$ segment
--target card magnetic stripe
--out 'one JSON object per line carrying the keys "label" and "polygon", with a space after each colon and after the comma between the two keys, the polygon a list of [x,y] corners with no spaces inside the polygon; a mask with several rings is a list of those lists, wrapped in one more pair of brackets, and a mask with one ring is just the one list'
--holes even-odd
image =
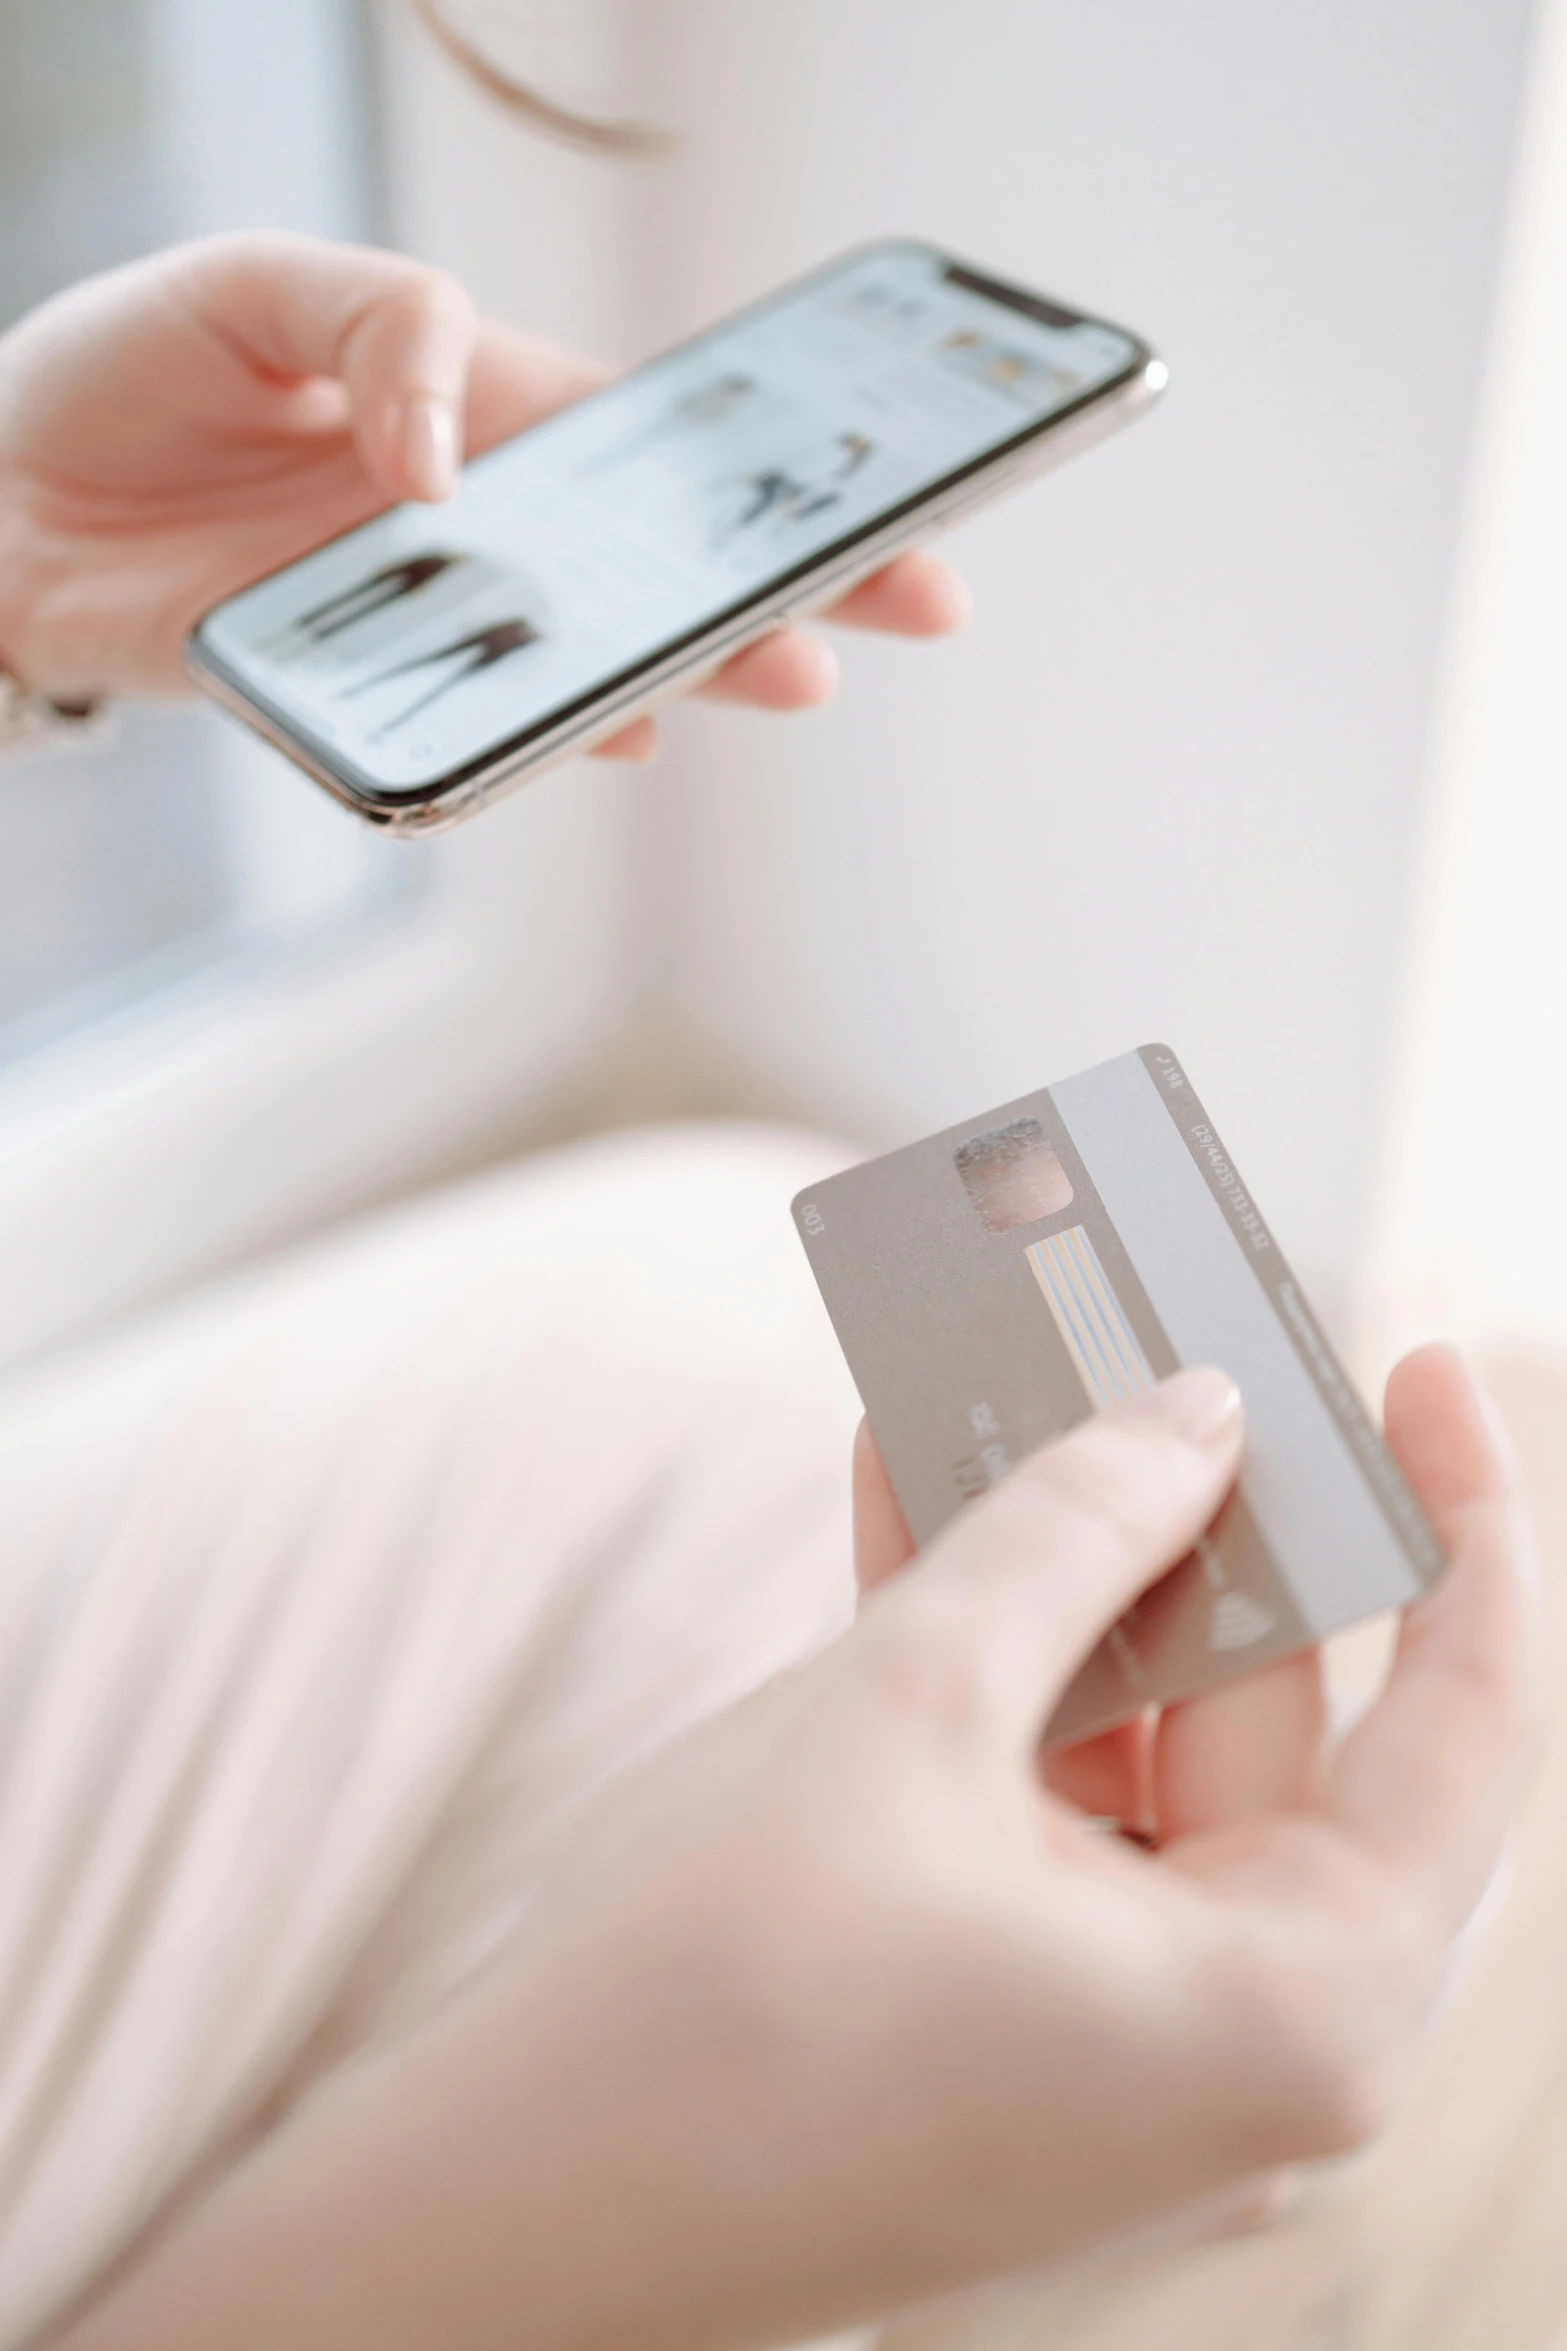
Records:
{"label": "card magnetic stripe", "polygon": [[1100,1408],[1147,1390],[1156,1383],[1153,1372],[1084,1226],[1075,1226],[1028,1245],[1026,1255],[1075,1366],[1092,1401]]}

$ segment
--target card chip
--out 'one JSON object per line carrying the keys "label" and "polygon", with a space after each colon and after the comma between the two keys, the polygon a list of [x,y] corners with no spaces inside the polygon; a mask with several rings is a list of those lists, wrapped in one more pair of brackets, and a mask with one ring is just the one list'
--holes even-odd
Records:
{"label": "card chip", "polygon": [[1072,1204],[1073,1186],[1038,1120],[1022,1118],[967,1138],[954,1152],[954,1163],[971,1201],[987,1231],[997,1235],[1055,1216]]}
{"label": "card chip", "polygon": [[1151,1044],[814,1186],[795,1203],[798,1223],[912,1535],[923,1546],[1014,1463],[1095,1413],[1137,1402],[1180,1364],[1222,1364],[1246,1399],[1245,1471],[1217,1518],[1160,1586],[1106,1633],[1052,1713],[1044,1740],[1058,1746],[1196,1694],[1422,1593],[1442,1567],[1440,1549],[1168,1047]]}
{"label": "card chip", "polygon": [[1093,1403],[1101,1408],[1155,1386],[1155,1376],[1084,1226],[1073,1226],[1028,1246],[1025,1253],[1076,1369]]}

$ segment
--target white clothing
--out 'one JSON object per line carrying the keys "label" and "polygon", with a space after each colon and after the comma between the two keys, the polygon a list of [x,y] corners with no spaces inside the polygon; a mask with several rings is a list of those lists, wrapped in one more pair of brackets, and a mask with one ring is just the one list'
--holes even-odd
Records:
{"label": "white clothing", "polygon": [[57,2318],[151,2225],[223,2169],[321,2073],[428,2012],[496,1948],[524,1903],[541,1835],[582,1789],[766,1677],[844,1624],[850,1608],[847,1460],[857,1404],[786,1210],[791,1193],[843,1157],[821,1139],[749,1129],[679,1129],[580,1146],[403,1210],[176,1308],[0,1396],[0,2351]]}

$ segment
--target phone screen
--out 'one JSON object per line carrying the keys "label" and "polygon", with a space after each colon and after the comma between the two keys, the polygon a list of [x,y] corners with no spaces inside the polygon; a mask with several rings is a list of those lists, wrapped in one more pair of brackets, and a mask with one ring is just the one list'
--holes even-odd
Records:
{"label": "phone screen", "polygon": [[1014,307],[932,248],[898,242],[853,253],[473,461],[447,505],[395,507],[230,599],[201,624],[200,647],[293,735],[373,793],[411,797],[480,769],[780,586],[1002,448],[1127,374],[1141,350],[1129,334],[1042,303]]}

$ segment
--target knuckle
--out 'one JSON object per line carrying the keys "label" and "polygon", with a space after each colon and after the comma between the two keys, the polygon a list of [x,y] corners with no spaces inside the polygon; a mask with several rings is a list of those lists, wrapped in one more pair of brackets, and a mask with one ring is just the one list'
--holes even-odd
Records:
{"label": "knuckle", "polygon": [[945,1589],[898,1595],[898,1606],[887,1606],[873,1639],[865,1643],[864,1660],[869,1696],[891,1713],[916,1720],[926,1729],[962,1738],[971,1734],[989,1719],[983,1675],[973,1651],[971,1608],[962,1593]]}
{"label": "knuckle", "polygon": [[475,315],[472,300],[459,282],[444,271],[429,265],[410,263],[402,266],[389,294],[390,303],[416,319],[436,318],[466,322]]}
{"label": "knuckle", "polygon": [[282,230],[233,230],[215,232],[184,244],[157,258],[156,266],[199,297],[219,298],[231,291],[245,297],[266,292],[297,258],[301,241]]}
{"label": "knuckle", "polygon": [[1346,2046],[1341,2039],[1335,2044],[1308,2049],[1298,2082],[1293,2149],[1303,2159],[1322,2159],[1361,2152],[1380,2138],[1392,2118],[1397,2103],[1398,2071],[1388,2057]]}
{"label": "knuckle", "polygon": [[271,265],[298,250],[298,240],[285,231],[272,229],[216,231],[172,249],[169,260],[189,266]]}
{"label": "knuckle", "polygon": [[1142,1544],[1172,1508],[1185,1504],[1192,1488],[1192,1466],[1183,1449],[1158,1427],[1104,1418],[1091,1421],[1039,1455],[1018,1482],[1021,1500],[1037,1514],[1056,1518],[1077,1535],[1112,1540],[1118,1549]]}
{"label": "knuckle", "polygon": [[1261,1987],[1258,2049],[1264,2054],[1254,2076],[1262,2092],[1261,2141],[1272,2164],[1339,2157],[1362,2151],[1379,2139],[1394,2116],[1418,2040],[1424,2005],[1409,1970],[1398,1954],[1360,1949],[1331,1959],[1319,1953],[1315,1964],[1281,1962],[1269,1971]]}
{"label": "knuckle", "polygon": [[337,368],[344,373],[356,366],[383,363],[391,351],[407,354],[421,349],[433,333],[443,345],[470,332],[476,316],[472,302],[460,285],[439,269],[395,257],[375,256],[377,267],[342,323],[336,354]]}

